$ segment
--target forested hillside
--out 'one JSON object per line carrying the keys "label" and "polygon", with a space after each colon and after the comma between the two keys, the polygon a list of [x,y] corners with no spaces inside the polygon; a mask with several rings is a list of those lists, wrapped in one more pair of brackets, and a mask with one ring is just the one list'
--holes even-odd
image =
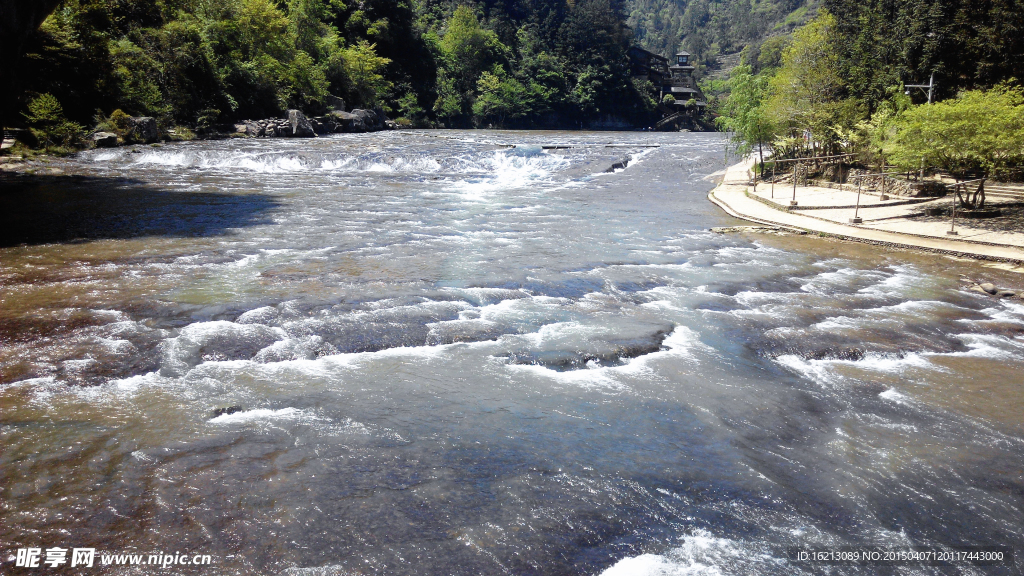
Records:
{"label": "forested hillside", "polygon": [[1024,80],[1024,1],[1013,0],[823,0],[823,5],[834,17],[829,44],[841,66],[837,72],[848,92],[845,96],[862,100],[871,110],[884,97],[887,89],[901,82],[918,84],[927,83],[931,73],[935,72],[938,85],[937,98],[951,97],[963,89],[990,87],[1007,80]]}
{"label": "forested hillside", "polygon": [[754,50],[767,38],[788,34],[814,16],[819,4],[818,0],[631,0],[628,23],[634,30],[638,43],[649,50],[669,56],[682,48],[692,54],[699,68],[698,73],[710,66],[714,66],[718,57],[724,54],[735,54],[748,47]]}
{"label": "forested hillside", "polygon": [[[655,106],[650,87],[631,82],[625,51],[632,40],[623,6],[616,0],[492,0],[461,4],[442,0],[67,0],[41,27],[16,65],[14,107],[23,112],[38,96],[50,93],[68,118],[86,130],[113,111],[156,117],[163,128],[179,125],[201,130],[237,119],[277,116],[290,107],[314,114],[324,111],[332,95],[345,99],[349,107],[380,108],[404,124],[423,126],[591,126],[620,121],[645,122]],[[7,121],[25,121],[21,114],[7,114]]]}

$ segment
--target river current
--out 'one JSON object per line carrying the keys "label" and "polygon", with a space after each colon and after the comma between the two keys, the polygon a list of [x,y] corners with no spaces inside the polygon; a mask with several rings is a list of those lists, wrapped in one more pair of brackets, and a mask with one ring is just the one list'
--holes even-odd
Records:
{"label": "river current", "polygon": [[[165,574],[403,575],[556,574],[585,575],[1018,574],[1013,566],[824,566],[790,562],[786,546],[1010,546],[1024,554],[1024,304],[967,291],[969,280],[1020,288],[1018,274],[981,263],[809,237],[713,233],[708,228],[740,224],[705,199],[726,159],[721,134],[408,131],[295,140],[236,140],[89,151],[61,165],[74,176],[25,176],[3,190],[0,247],[0,574],[60,571],[13,568],[16,548],[89,547],[111,552],[210,554],[214,566],[161,568]],[[154,569],[95,566],[82,574],[152,574]]]}

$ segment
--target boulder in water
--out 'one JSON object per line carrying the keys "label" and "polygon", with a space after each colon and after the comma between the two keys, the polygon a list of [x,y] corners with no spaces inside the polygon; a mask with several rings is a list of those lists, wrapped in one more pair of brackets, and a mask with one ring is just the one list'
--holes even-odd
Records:
{"label": "boulder in water", "polygon": [[625,169],[628,165],[629,161],[628,157],[618,161],[612,164],[605,172],[610,173],[617,171],[615,170],[620,170]]}
{"label": "boulder in water", "polygon": [[527,157],[533,157],[540,156],[545,153],[543,147],[538,145],[516,145],[512,148],[506,150],[506,154],[510,156]]}

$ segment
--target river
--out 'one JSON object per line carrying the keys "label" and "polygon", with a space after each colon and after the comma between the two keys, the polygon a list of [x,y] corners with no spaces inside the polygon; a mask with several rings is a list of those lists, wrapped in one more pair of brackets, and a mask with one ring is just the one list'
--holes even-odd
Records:
{"label": "river", "polygon": [[[3,189],[0,244],[0,572],[9,573],[18,548],[90,547],[109,552],[209,554],[213,567],[174,566],[157,573],[330,575],[623,574],[1018,574],[1013,566],[831,566],[790,562],[783,551],[790,546],[1010,546],[1024,551],[1024,304],[969,292],[968,280],[1017,287],[1019,275],[982,263],[810,237],[713,233],[708,228],[739,224],[705,199],[726,159],[719,134],[456,131],[403,131],[297,140],[229,140],[90,151],[56,164],[73,175],[21,177]],[[154,573],[97,564],[88,574]]]}

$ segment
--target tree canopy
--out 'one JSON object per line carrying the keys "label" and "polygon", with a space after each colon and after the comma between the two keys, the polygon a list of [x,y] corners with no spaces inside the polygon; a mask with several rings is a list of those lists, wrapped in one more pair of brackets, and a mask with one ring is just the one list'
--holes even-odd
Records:
{"label": "tree canopy", "polygon": [[962,178],[972,171],[987,174],[1024,163],[1024,89],[1001,85],[989,91],[973,90],[964,92],[955,98],[934,104],[911,107],[895,118],[893,135],[883,146],[890,161],[899,166],[910,169],[917,168],[923,160],[926,165],[940,167]]}
{"label": "tree canopy", "polygon": [[653,107],[650,97],[630,81],[626,51],[632,39],[621,0],[482,0],[454,3],[438,0],[363,0],[359,3],[329,0],[66,0],[29,41],[25,56],[15,66],[22,81],[17,96],[22,113],[36,96],[50,94],[73,123],[92,124],[92,118],[120,109],[131,115],[155,116],[163,127],[178,125],[196,128],[243,119],[277,116],[290,107],[315,114],[325,111],[331,96],[343,98],[350,107],[378,107],[409,124],[459,126],[577,126],[590,121],[594,114],[612,114],[637,123],[649,123]]}

